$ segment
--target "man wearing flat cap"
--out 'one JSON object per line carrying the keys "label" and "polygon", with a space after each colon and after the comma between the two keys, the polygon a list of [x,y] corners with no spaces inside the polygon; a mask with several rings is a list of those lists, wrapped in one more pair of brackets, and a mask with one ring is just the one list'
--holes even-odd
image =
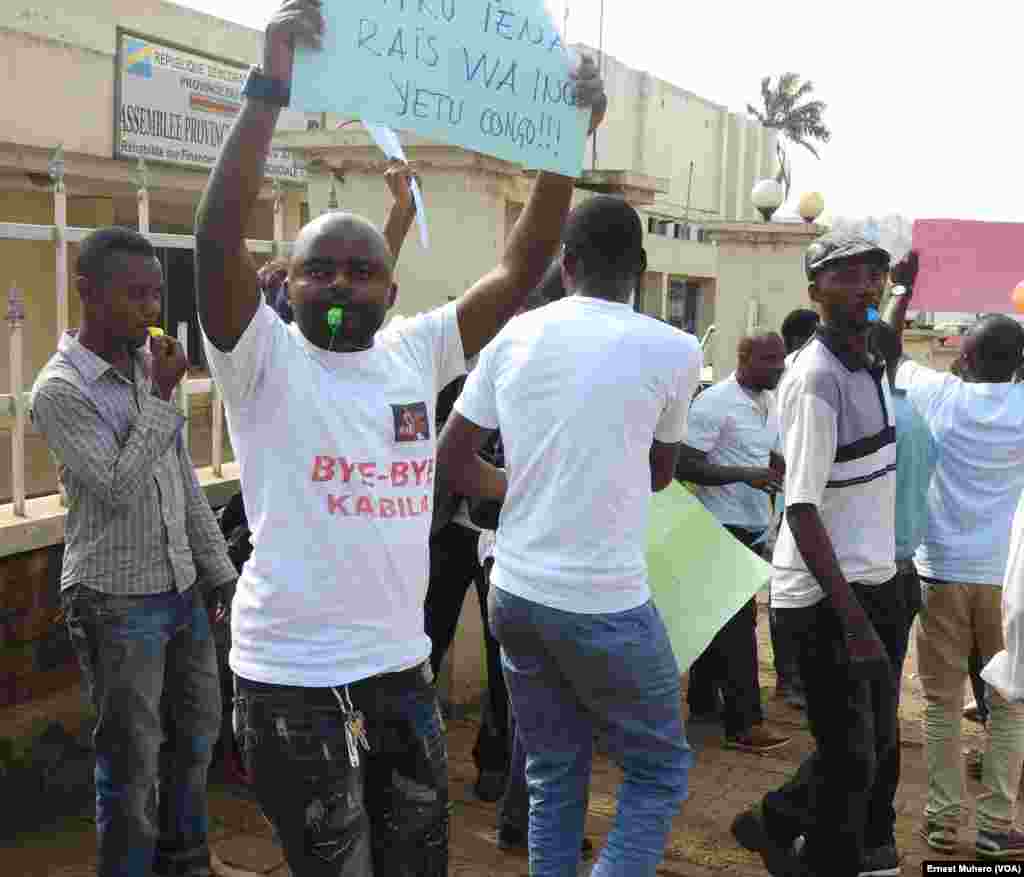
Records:
{"label": "man wearing flat cap", "polygon": [[791,780],[735,819],[732,832],[744,847],[760,852],[770,874],[847,876],[899,874],[899,861],[894,839],[892,802],[899,775],[897,688],[893,667],[903,633],[906,597],[893,583],[896,578],[894,525],[896,449],[893,408],[883,363],[875,361],[868,349],[868,333],[887,281],[891,256],[874,242],[855,235],[832,232],[812,242],[804,256],[810,296],[823,318],[813,337],[796,353],[779,386],[778,401],[784,459],[786,512],[773,557],[771,603],[793,633],[816,748]]}

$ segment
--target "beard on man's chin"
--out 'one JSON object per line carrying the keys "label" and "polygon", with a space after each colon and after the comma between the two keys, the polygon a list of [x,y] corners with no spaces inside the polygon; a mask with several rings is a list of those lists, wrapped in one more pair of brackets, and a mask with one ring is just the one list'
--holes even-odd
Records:
{"label": "beard on man's chin", "polygon": [[345,315],[338,338],[353,345],[368,346],[385,321],[387,311],[386,307],[368,304],[349,305],[345,309]]}
{"label": "beard on man's chin", "polygon": [[387,307],[365,303],[343,305],[343,319],[331,344],[332,334],[326,323],[326,314],[322,308],[307,309],[303,308],[301,312],[296,311],[296,317],[305,335],[311,339],[325,339],[335,349],[353,348],[357,349],[371,346],[375,335],[382,325],[386,317]]}

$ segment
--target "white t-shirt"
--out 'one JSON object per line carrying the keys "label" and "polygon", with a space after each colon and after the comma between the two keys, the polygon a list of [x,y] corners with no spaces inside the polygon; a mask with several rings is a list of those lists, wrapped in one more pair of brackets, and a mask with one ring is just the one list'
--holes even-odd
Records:
{"label": "white t-shirt", "polygon": [[701,355],[696,338],[633,311],[629,305],[574,295],[513,319],[484,350],[455,407],[463,417],[484,428],[501,428],[509,486],[500,517],[492,582],[507,592],[553,608],[578,613],[615,613],[640,606],[649,599],[645,557],[648,506],[651,493],[650,451],[653,439],[672,445],[685,439],[687,409],[701,374]]}
{"label": "white t-shirt", "polygon": [[465,371],[465,364],[454,305],[394,323],[377,333],[372,349],[332,354],[311,344],[294,324],[286,326],[268,306],[262,304],[233,350],[224,354],[204,338],[210,368],[223,394],[232,442],[238,460],[254,548],[240,578],[232,607],[231,668],[243,678],[266,683],[312,687],[336,686],[413,666],[429,655],[430,643],[424,632],[423,608],[428,578],[428,540],[432,509],[435,447],[434,410],[438,390]]}
{"label": "white t-shirt", "polygon": [[[779,383],[778,402],[786,472],[784,486],[786,507],[808,504],[816,507],[831,541],[842,573],[848,581],[871,585],[884,583],[895,577],[895,423],[889,388],[881,368],[867,369],[865,360],[844,348],[843,340],[822,329],[799,352]],[[823,600],[825,593],[807,565],[784,516],[773,555],[772,606],[779,608],[803,608]]]}
{"label": "white t-shirt", "polygon": [[[733,467],[765,467],[769,465],[771,451],[781,453],[779,420],[773,394],[766,391],[753,393],[740,386],[734,373],[726,379],[710,387],[696,397],[690,409],[686,444],[697,450],[706,452],[708,462],[715,465]],[[772,520],[772,501],[768,494],[743,483],[712,486],[695,485],[696,495],[721,524],[754,530],[767,530]]]}
{"label": "white t-shirt", "polygon": [[938,447],[938,458],[928,497],[928,524],[925,537],[914,558],[920,575],[947,581],[997,585],[1002,582],[1007,562],[1011,524],[1024,483],[1024,385],[1008,383],[968,383],[951,374],[939,372],[911,361],[902,363],[895,382],[927,422]]}

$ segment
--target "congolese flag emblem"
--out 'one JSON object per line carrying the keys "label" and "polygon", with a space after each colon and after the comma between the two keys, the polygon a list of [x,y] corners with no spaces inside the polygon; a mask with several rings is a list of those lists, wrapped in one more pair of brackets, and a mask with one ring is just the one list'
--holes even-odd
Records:
{"label": "congolese flag emblem", "polygon": [[127,73],[149,79],[153,77],[153,46],[145,41],[134,39],[129,39],[125,41],[124,56],[124,61]]}

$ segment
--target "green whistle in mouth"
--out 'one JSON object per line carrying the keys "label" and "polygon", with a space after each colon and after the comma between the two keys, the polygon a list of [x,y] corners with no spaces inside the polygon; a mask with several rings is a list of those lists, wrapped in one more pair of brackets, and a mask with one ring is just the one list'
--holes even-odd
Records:
{"label": "green whistle in mouth", "polygon": [[327,322],[332,334],[337,332],[341,325],[344,313],[344,309],[339,306],[334,306],[329,309],[327,313]]}

